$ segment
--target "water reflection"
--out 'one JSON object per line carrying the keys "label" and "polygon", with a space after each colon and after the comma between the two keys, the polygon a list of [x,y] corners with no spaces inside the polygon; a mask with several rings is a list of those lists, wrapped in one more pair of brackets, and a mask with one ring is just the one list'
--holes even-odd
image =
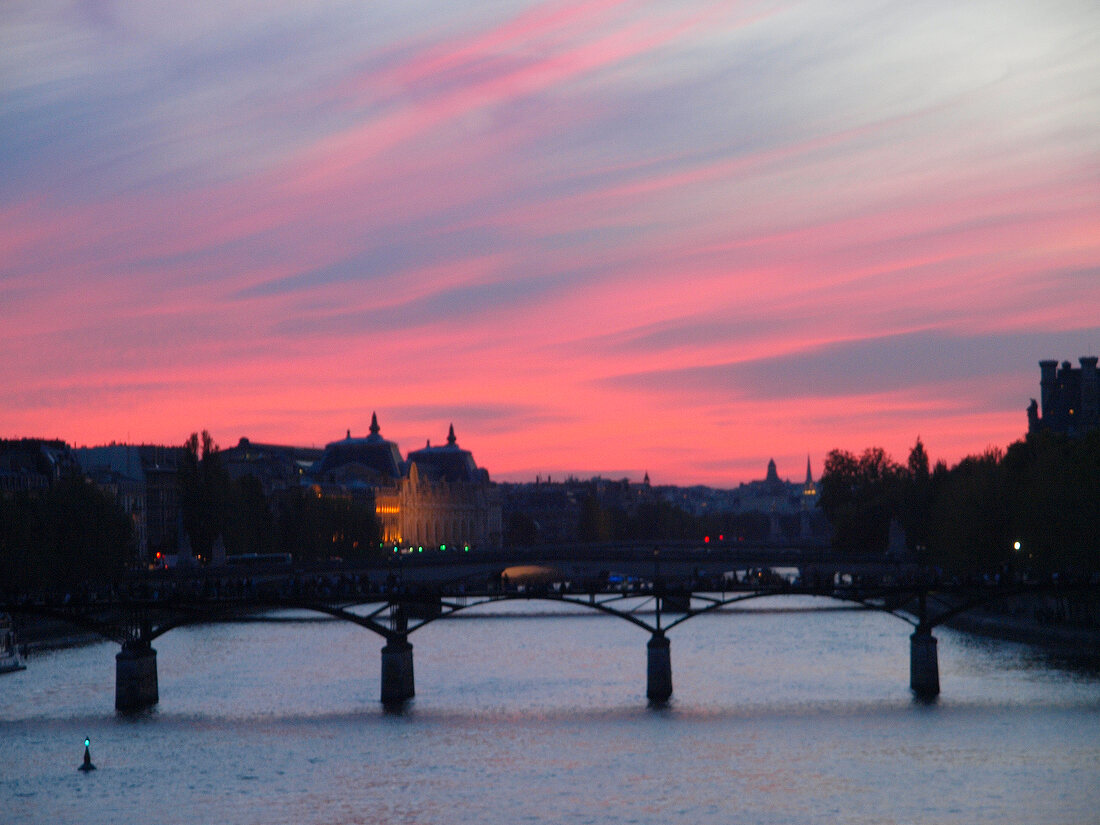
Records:
{"label": "water reflection", "polygon": [[[0,797],[12,801],[4,821],[164,822],[438,822],[459,817],[483,822],[806,823],[827,819],[866,823],[1087,822],[1100,804],[1100,681],[1093,657],[1066,657],[1007,642],[976,639],[948,629],[938,630],[943,694],[935,705],[916,704],[908,689],[908,626],[886,615],[847,610],[800,612],[763,605],[694,619],[670,633],[675,692],[668,706],[648,708],[645,698],[645,633],[619,620],[593,614],[545,615],[561,606],[509,604],[474,609],[413,634],[418,697],[397,713],[379,705],[381,638],[347,623],[284,616],[281,623],[181,628],[157,640],[161,704],[151,711],[123,717],[113,713],[113,646],[104,644],[34,656],[27,671],[4,678],[0,695],[0,765]],[[94,784],[78,783],[74,767],[85,735],[97,744]]]}

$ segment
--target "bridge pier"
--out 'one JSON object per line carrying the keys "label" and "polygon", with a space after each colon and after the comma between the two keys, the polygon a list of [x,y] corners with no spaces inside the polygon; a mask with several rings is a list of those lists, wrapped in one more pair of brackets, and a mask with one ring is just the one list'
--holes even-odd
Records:
{"label": "bridge pier", "polygon": [[383,704],[399,704],[412,698],[415,694],[414,686],[413,647],[404,636],[388,640],[382,651],[381,686],[381,700]]}
{"label": "bridge pier", "polygon": [[121,652],[116,655],[116,693],[115,706],[117,711],[127,711],[143,709],[157,704],[159,700],[156,652],[147,642],[124,642]]}
{"label": "bridge pier", "polygon": [[647,645],[647,697],[651,702],[662,704],[668,701],[673,692],[672,683],[670,648],[670,641],[661,631],[653,634]]}
{"label": "bridge pier", "polygon": [[914,633],[910,636],[910,687],[919,698],[930,699],[936,697],[940,692],[938,668],[937,640],[928,628],[918,626]]}

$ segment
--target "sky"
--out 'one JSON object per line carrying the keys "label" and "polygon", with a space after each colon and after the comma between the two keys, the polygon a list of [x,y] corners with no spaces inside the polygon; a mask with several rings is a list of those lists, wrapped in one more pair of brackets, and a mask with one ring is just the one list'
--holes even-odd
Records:
{"label": "sky", "polygon": [[1022,438],[1042,359],[1073,360],[1100,350],[1100,5],[1093,0],[849,0],[710,2],[618,0],[352,2],[11,0],[0,5],[0,437],[57,437],[77,446],[114,442],[178,444],[204,428],[225,448],[241,439],[309,446],[367,432],[372,412],[404,452],[443,441],[452,422],[459,442],[498,480],[594,475],[724,487],[762,477],[770,457],[783,477],[802,479],[808,456],[817,476],[828,450],[881,446],[902,462],[919,436],[934,461],[959,459]]}

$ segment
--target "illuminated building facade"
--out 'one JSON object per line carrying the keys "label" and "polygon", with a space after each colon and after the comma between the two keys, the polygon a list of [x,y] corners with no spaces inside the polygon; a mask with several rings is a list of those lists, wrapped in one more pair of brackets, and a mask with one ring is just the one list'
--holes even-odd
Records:
{"label": "illuminated building facade", "polygon": [[373,415],[368,437],[353,437],[349,431],[346,438],[327,445],[320,459],[309,472],[307,480],[323,495],[349,495],[373,500],[382,543],[398,547],[499,547],[503,534],[500,497],[487,472],[477,466],[470,452],[459,447],[451,426],[446,445],[413,451],[403,461],[397,443],[382,438],[376,415]]}

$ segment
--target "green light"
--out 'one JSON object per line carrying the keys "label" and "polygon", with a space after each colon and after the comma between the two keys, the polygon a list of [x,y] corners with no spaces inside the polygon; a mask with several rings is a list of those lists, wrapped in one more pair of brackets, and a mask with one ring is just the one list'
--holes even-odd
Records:
{"label": "green light", "polygon": [[446,545],[445,544],[441,544],[440,546],[440,550],[443,551],[447,550],[446,549]]}
{"label": "green light", "polygon": [[86,748],[90,746],[90,740],[89,738],[85,738],[84,743],[86,747]]}
{"label": "green light", "polygon": [[421,553],[423,552],[423,548],[422,546],[418,546],[418,552]]}
{"label": "green light", "polygon": [[466,552],[469,552],[469,548],[470,549],[468,545],[467,544],[464,548],[465,553]]}

